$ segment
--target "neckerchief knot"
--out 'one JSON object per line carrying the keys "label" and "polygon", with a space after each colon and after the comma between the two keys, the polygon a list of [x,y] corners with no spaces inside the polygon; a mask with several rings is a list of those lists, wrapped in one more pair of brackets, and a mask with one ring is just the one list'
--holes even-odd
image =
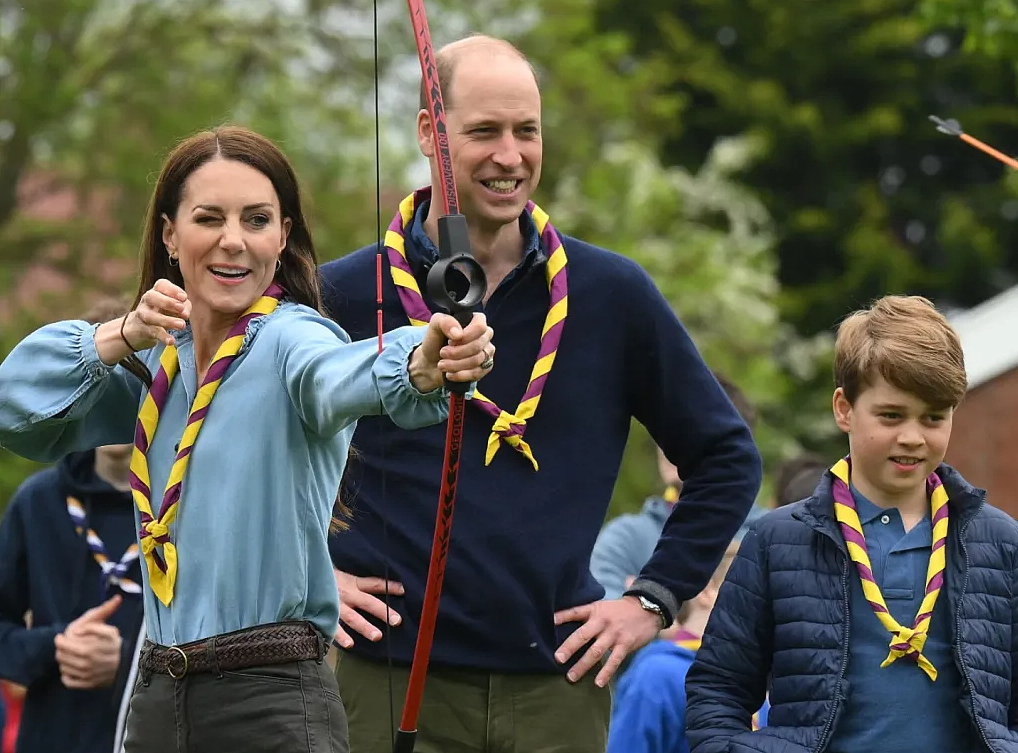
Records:
{"label": "neckerchief knot", "polygon": [[68,512],[75,526],[76,533],[80,536],[85,535],[87,544],[102,573],[101,589],[104,596],[110,588],[117,588],[125,594],[136,595],[141,592],[140,584],[127,576],[132,566],[139,558],[139,546],[135,543],[130,544],[118,561],[111,560],[106,545],[96,531],[88,525],[85,509],[77,499],[72,496],[67,496],[66,501]]}
{"label": "neckerchief knot", "polygon": [[500,442],[504,441],[527,458],[536,470],[538,470],[538,464],[529,446],[523,439],[526,426],[526,420],[502,410],[496,419],[488,439],[485,462],[489,464],[500,446]]}
{"label": "neckerchief knot", "polygon": [[167,536],[169,532],[168,526],[162,522],[153,520],[144,525],[143,530],[146,535],[146,538],[159,539]]}

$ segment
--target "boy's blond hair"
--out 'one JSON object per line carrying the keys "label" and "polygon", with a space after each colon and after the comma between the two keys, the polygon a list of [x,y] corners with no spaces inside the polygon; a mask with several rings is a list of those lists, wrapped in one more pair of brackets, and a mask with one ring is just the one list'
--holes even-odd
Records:
{"label": "boy's blond hair", "polygon": [[834,377],[836,386],[842,388],[848,401],[853,404],[861,392],[882,376],[892,386],[916,396],[937,410],[953,408],[960,404],[967,390],[967,380],[962,347],[959,336],[946,319],[927,298],[919,296],[886,296],[879,299],[869,308],[852,313],[840,325],[835,346]]}

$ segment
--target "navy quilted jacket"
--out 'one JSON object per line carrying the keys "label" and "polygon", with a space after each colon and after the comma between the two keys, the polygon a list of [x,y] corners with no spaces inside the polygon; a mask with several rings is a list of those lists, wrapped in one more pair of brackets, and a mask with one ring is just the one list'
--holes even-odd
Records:
{"label": "navy quilted jacket", "polygon": [[[687,732],[691,753],[818,753],[824,750],[838,721],[843,680],[848,661],[849,557],[834,514],[829,472],[811,497],[763,516],[745,539],[721,590],[694,663],[687,676]],[[1018,704],[1011,690],[1018,674],[1018,522],[985,502],[985,492],[970,485],[953,468],[942,464],[937,470],[949,494],[950,524],[947,557],[946,597],[956,618],[953,645],[965,688],[963,702],[986,749],[998,753],[1018,753]],[[762,703],[769,692],[770,713],[767,728],[750,733],[750,716]]]}

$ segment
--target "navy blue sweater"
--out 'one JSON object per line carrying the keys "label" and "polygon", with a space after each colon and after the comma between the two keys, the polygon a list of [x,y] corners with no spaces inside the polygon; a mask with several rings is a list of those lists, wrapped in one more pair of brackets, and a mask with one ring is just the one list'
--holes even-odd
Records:
{"label": "navy blue sweater", "polygon": [[[666,522],[658,548],[640,575],[641,588],[672,611],[703,588],[753,503],[761,481],[761,461],[748,428],[703,361],[687,333],[647,274],[633,261],[570,237],[563,237],[568,260],[568,314],[559,350],[538,408],[524,435],[541,467],[537,472],[521,454],[504,444],[487,468],[483,462],[492,420],[475,407],[467,406],[457,502],[431,664],[495,671],[564,672],[552,653],[580,624],[554,625],[555,611],[603,598],[604,591],[588,570],[591,551],[606,514],[633,418],[643,423],[684,478],[683,499]],[[331,548],[336,567],[356,575],[389,576],[405,584],[406,595],[390,600],[405,622],[392,631],[391,659],[404,665],[412,659],[434,530],[446,429],[443,425],[412,431],[397,428],[385,417],[362,418],[353,440],[354,452],[342,492],[356,515],[350,530],[334,537]],[[497,365],[480,386],[503,409],[515,411],[533,368],[549,303],[544,253],[533,250],[494,292],[484,308],[497,348]],[[373,245],[322,266],[327,312],[357,340],[376,336],[375,268],[377,248]],[[437,252],[420,227],[424,204],[407,239],[407,255],[422,291],[426,291],[426,271]],[[408,324],[386,263],[383,274],[384,329]],[[385,660],[384,640],[374,644],[355,635],[357,655]],[[520,219],[526,234],[536,239],[529,215]]]}
{"label": "navy blue sweater", "polygon": [[[17,753],[108,753],[112,750],[118,709],[144,611],[140,596],[126,596],[108,623],[117,627],[123,640],[119,678],[110,688],[71,691],[61,683],[53,638],[75,619],[113,594],[100,594],[101,570],[82,535],[78,535],[66,507],[66,497],[73,494],[85,508],[89,524],[103,540],[111,557],[119,558],[136,537],[131,496],[110,486],[94,473],[94,451],[70,454],[61,463],[28,478],[15,494],[0,524],[0,677],[28,687],[19,729]],[[137,561],[128,575],[140,583],[141,575]],[[23,615],[32,610],[32,628],[26,628]]]}

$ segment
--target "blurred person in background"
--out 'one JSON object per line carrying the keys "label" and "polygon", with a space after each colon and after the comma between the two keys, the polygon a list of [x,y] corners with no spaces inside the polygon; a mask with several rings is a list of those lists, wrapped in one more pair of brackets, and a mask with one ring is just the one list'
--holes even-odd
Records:
{"label": "blurred person in background", "polygon": [[[635,654],[625,674],[618,679],[614,699],[607,753],[690,753],[685,737],[685,678],[699,648],[704,630],[728,570],[749,527],[748,522],[741,529],[727,550],[724,558],[705,589],[693,599],[683,604],[673,626],[661,632],[658,638]],[[766,700],[753,719],[754,730],[766,725],[768,706]]]}
{"label": "blurred person in background", "polygon": [[820,457],[811,453],[804,453],[787,460],[780,464],[775,474],[775,507],[781,507],[793,503],[811,496],[830,466]]}
{"label": "blurred person in background", "polygon": [[[647,498],[640,512],[619,515],[605,524],[597,538],[591,555],[590,566],[591,573],[604,588],[606,599],[619,599],[628,587],[627,583],[637,575],[651,558],[658,543],[666,521],[681,496],[682,481],[675,465],[670,462],[659,446],[656,453],[659,475],[664,488],[662,494]],[[755,429],[757,418],[755,407],[741,389],[723,375],[715,371],[714,376],[751,431]],[[754,505],[747,520],[758,518],[764,510]]]}
{"label": "blurred person in background", "polygon": [[[117,710],[128,689],[127,678],[143,615],[140,568],[129,479],[131,443],[71,453],[54,466],[28,478],[16,492],[0,524],[0,677],[26,687],[16,753],[109,753],[113,748]],[[91,324],[100,324],[124,315],[129,307],[122,301],[102,300],[82,317]]]}

